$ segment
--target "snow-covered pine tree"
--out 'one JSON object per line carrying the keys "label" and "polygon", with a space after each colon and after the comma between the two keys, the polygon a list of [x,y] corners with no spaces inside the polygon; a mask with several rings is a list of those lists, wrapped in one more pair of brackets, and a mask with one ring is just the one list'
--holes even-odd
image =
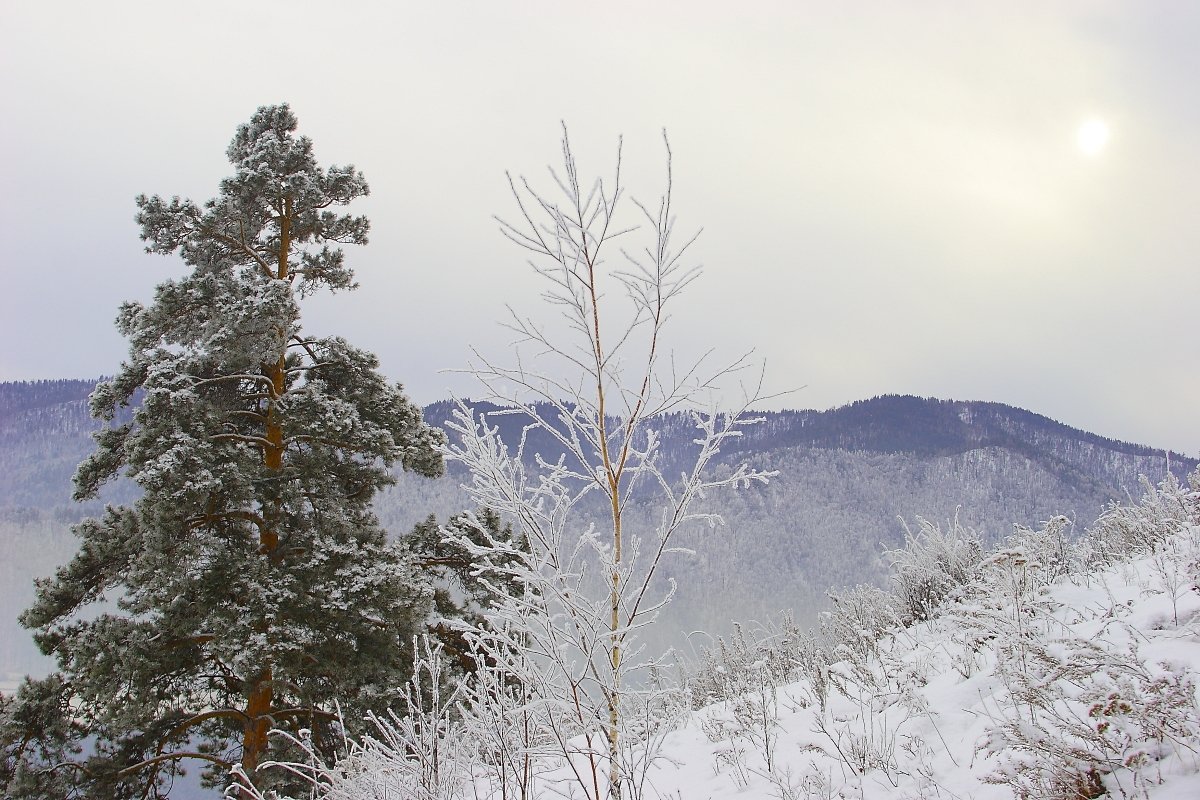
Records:
{"label": "snow-covered pine tree", "polygon": [[[432,593],[404,550],[390,544],[370,508],[375,491],[390,483],[394,463],[428,476],[441,473],[440,434],[424,424],[419,409],[379,374],[375,357],[336,337],[318,338],[301,333],[300,301],[318,290],[352,289],[356,285],[338,244],[366,244],[368,220],[331,211],[369,192],[362,174],[351,166],[320,168],[288,105],[261,108],[237,132],[227,152],[236,173],[221,183],[219,197],[204,203],[140,196],[137,217],[149,253],[180,254],[190,273],[159,285],[152,304],[125,303],[116,324],[131,343],[130,360],[91,396],[92,413],[111,421],[76,474],[76,499],[93,498],[103,483],[122,472],[142,487],[142,500],[77,525],[80,552],[51,579],[39,581],[37,602],[21,618],[60,670],[46,681],[28,682],[5,719],[9,733],[27,719],[24,738],[5,737],[7,791],[18,796],[156,797],[165,795],[184,761],[208,761],[206,780],[219,785],[238,764],[253,779],[260,762],[282,756],[267,739],[268,729],[309,730],[318,748],[332,745],[338,700],[351,720],[390,704],[411,670],[411,640],[431,606]],[[136,405],[131,424],[112,424],[117,408]]]}

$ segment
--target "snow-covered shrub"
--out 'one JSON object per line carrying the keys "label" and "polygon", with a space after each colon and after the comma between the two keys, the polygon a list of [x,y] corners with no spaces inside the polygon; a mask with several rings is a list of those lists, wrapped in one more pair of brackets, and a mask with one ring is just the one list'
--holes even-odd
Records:
{"label": "snow-covered shrub", "polygon": [[[824,707],[830,690],[829,669],[831,662],[846,657],[836,653],[841,650],[865,653],[873,649],[894,607],[886,594],[870,587],[858,587],[843,595],[846,604],[824,615],[821,625],[814,629],[801,629],[790,613],[785,613],[778,622],[768,619],[765,623],[736,624],[730,637],[719,637],[693,661],[684,665],[683,682],[695,710],[719,701],[729,701],[754,690],[763,675],[776,686],[798,682],[798,691],[792,693],[791,702]],[[849,643],[843,647],[840,643],[844,636]]]}
{"label": "snow-covered shrub", "polygon": [[1187,525],[1176,535],[1163,540],[1155,545],[1150,557],[1154,589],[1163,593],[1169,598],[1172,607],[1173,625],[1180,625],[1179,601],[1187,592],[1197,590],[1197,568],[1200,564],[1200,525]]}
{"label": "snow-covered shrub", "polygon": [[[726,772],[738,788],[744,788],[755,775],[769,782],[779,797],[817,797],[825,783],[812,773],[797,774],[780,760],[779,721],[782,705],[792,714],[808,708],[818,718],[816,732],[824,736],[827,747],[818,751],[834,753],[856,776],[879,770],[892,782],[896,781],[897,749],[907,740],[901,732],[907,721],[926,712],[910,689],[924,684],[924,675],[911,664],[902,663],[880,647],[881,638],[897,632],[899,618],[895,599],[877,588],[860,586],[834,597],[835,604],[816,631],[801,631],[788,616],[778,625],[736,626],[732,636],[716,640],[687,675],[688,685],[697,706],[710,706],[703,713],[701,727],[709,741],[719,746],[714,750],[717,772]],[[838,721],[850,707],[862,725],[848,727]],[[784,700],[776,688],[793,681]],[[839,707],[836,713],[830,708],[835,699]]]}
{"label": "snow-covered shrub", "polygon": [[[973,580],[957,589],[955,603],[945,610],[946,617],[956,628],[964,647],[952,657],[952,666],[965,677],[972,675],[981,664],[981,657],[990,652],[1007,652],[1020,670],[1028,644],[1047,633],[1053,609],[1046,592],[1050,586],[1083,568],[1077,546],[1068,535],[1071,523],[1066,517],[1056,516],[1037,529],[1017,526],[1011,536],[978,562]],[[998,671],[1003,678],[1005,662],[1002,658]]]}
{"label": "snow-covered shrub", "polygon": [[775,778],[780,703],[777,688],[798,679],[811,678],[810,684],[816,687],[812,700],[823,705],[827,688],[827,660],[816,636],[798,628],[790,615],[785,615],[780,623],[755,624],[749,629],[737,623],[728,640],[721,636],[701,656],[686,678],[687,687],[696,707],[720,703],[718,710],[708,712],[701,726],[710,741],[721,746],[717,755],[717,768],[728,768],[735,783],[742,787],[748,779],[747,750],[752,747],[765,766],[765,774]]}
{"label": "snow-covered shrub", "polygon": [[1053,604],[1041,579],[1042,573],[1040,563],[1019,546],[1006,546],[993,552],[981,562],[978,577],[959,594],[958,601],[945,610],[945,618],[954,630],[962,649],[961,657],[953,661],[960,674],[973,667],[963,659],[978,657],[985,664],[990,656],[995,658],[994,673],[1012,691],[1013,682],[1019,682],[1030,667],[1030,652],[1047,635],[1052,624]]}
{"label": "snow-covered shrub", "polygon": [[[402,797],[414,800],[457,800],[469,782],[478,759],[477,743],[457,713],[462,700],[461,687],[448,685],[449,668],[443,659],[442,646],[424,637],[414,643],[413,676],[405,686],[401,711],[390,711],[386,717],[368,715],[371,732],[358,739],[342,741],[342,753],[335,764],[322,759],[309,731],[303,730],[298,735],[283,731],[273,731],[271,736],[283,739],[306,756],[303,761],[262,763],[258,771],[281,771],[302,777],[312,788],[310,796],[324,800],[379,800]],[[235,767],[228,797],[261,800],[289,800],[271,793],[261,794],[240,767]]]}
{"label": "snow-covered shrub", "polygon": [[533,797],[538,778],[546,769],[553,747],[548,735],[550,728],[543,716],[549,711],[537,705],[528,686],[513,679],[499,664],[477,655],[475,668],[461,687],[461,700],[458,707],[464,730],[471,737],[476,757],[475,774],[477,783],[489,787],[491,795],[522,800]]}
{"label": "snow-covered shrub", "polygon": [[[828,742],[827,753],[837,758],[851,774],[859,776],[877,772],[892,787],[898,786],[901,752],[904,745],[913,743],[913,736],[908,733],[909,722],[927,716],[930,710],[919,691],[928,683],[927,664],[922,658],[911,658],[911,653],[906,647],[895,647],[895,640],[890,638],[888,647],[875,647],[864,655],[843,650],[842,658],[827,667],[827,679],[830,690],[826,705],[813,715],[813,732],[821,734]],[[898,624],[891,634],[899,634]]]}
{"label": "snow-covered shrub", "polygon": [[1186,487],[1171,473],[1156,487],[1143,477],[1144,495],[1138,503],[1112,504],[1089,529],[1086,544],[1086,555],[1089,566],[1097,567],[1153,551],[1156,545],[1188,527],[1200,525],[1200,468],[1189,475]]}
{"label": "snow-covered shrub", "polygon": [[922,621],[930,618],[936,608],[954,589],[967,583],[974,577],[983,552],[982,542],[978,532],[961,524],[956,517],[943,532],[940,525],[918,517],[918,529],[915,533],[905,522],[905,547],[885,553],[890,559],[894,592],[900,605],[902,619],[905,623]]}
{"label": "snow-covered shrub", "polygon": [[[1065,523],[1059,519],[1048,522],[1039,536],[1022,530],[984,563],[980,581],[952,612],[968,642],[989,642],[996,657],[995,672],[1007,691],[997,697],[998,709],[982,749],[998,757],[998,767],[987,779],[1010,786],[1019,799],[1070,800],[1104,795],[1133,796],[1155,778],[1155,765],[1169,755],[1195,751],[1200,725],[1195,672],[1173,663],[1151,663],[1139,653],[1138,635],[1127,625],[1112,621],[1124,606],[1116,600],[1100,615],[1109,621],[1094,635],[1084,639],[1062,623],[1046,589],[1065,574],[1060,564],[1078,561],[1054,542],[1067,540],[1053,534]],[[1184,548],[1191,542],[1199,493],[1184,491],[1173,477],[1156,489],[1151,486],[1139,503],[1109,508],[1078,547],[1079,557],[1095,569],[1139,555],[1169,594],[1177,616]]]}
{"label": "snow-covered shrub", "polygon": [[716,770],[728,769],[731,778],[739,788],[744,788],[748,781],[750,772],[748,752],[751,747],[769,775],[773,772],[776,759],[776,746],[779,730],[779,702],[776,685],[766,673],[765,663],[761,661],[756,663],[758,677],[749,690],[711,708],[701,719],[701,728],[708,740],[718,746],[715,751]]}
{"label": "snow-covered shrub", "polygon": [[1036,571],[1032,578],[1041,585],[1049,585],[1081,569],[1079,549],[1070,534],[1073,523],[1066,516],[1058,515],[1043,523],[1040,528],[1035,529],[1017,525],[1004,547],[1023,550]]}
{"label": "snow-covered shrub", "polygon": [[999,756],[999,767],[985,780],[1009,785],[1020,800],[1074,800],[1079,797],[1097,798],[1106,792],[1128,798],[1154,780],[1154,765],[1168,755],[1194,751],[1200,731],[1200,712],[1196,700],[1196,675],[1191,670],[1171,664],[1146,664],[1131,641],[1126,651],[1073,637],[1062,639],[1036,639],[1024,654],[1021,664],[1000,664],[1008,670],[1009,693],[1001,699],[1001,710],[982,749]]}
{"label": "snow-covered shrub", "polygon": [[730,704],[734,718],[740,727],[742,737],[754,745],[762,757],[768,772],[772,772],[775,765],[775,747],[778,736],[778,725],[779,707],[776,683],[771,678],[765,660],[760,660],[751,666],[752,683],[749,691],[732,700]]}
{"label": "snow-covered shrub", "polygon": [[813,701],[823,712],[826,707],[830,688],[829,677],[830,652],[823,637],[809,632],[802,632],[793,638],[794,643],[788,650],[796,679],[802,681]]}
{"label": "snow-covered shrub", "polygon": [[719,701],[730,700],[752,690],[764,676],[776,686],[796,679],[805,668],[807,657],[815,652],[815,638],[810,632],[799,629],[791,615],[784,615],[779,624],[769,620],[764,623],[734,624],[734,631],[727,637],[717,637],[711,646],[702,651],[694,663],[685,666],[686,674],[684,681],[694,707],[698,708]]}
{"label": "snow-covered shrub", "polygon": [[1200,469],[1190,474],[1186,486],[1170,473],[1156,488],[1143,478],[1145,493],[1139,502],[1112,506],[1103,513],[1080,544],[1081,557],[1092,567],[1098,567],[1149,553],[1152,570],[1152,589],[1168,596],[1172,605],[1174,624],[1179,625],[1178,602],[1188,591],[1200,591]]}
{"label": "snow-covered shrub", "polygon": [[834,607],[822,615],[821,628],[827,647],[838,658],[852,657],[862,659],[875,654],[877,642],[884,636],[895,631],[900,626],[901,616],[900,601],[893,595],[873,586],[859,585],[847,591],[828,593]]}

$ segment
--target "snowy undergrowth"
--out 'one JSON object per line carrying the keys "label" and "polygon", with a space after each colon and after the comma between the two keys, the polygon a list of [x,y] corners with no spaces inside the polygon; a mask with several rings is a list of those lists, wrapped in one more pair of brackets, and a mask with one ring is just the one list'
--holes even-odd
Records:
{"label": "snowy undergrowth", "polygon": [[[1197,471],[1185,487],[1170,479],[1138,502],[1110,508],[1084,536],[1071,537],[1067,519],[1055,518],[1036,530],[1021,529],[989,554],[972,532],[952,522],[945,530],[924,520],[893,559],[893,592],[862,586],[840,594],[818,630],[801,630],[787,620],[773,626],[741,630],[717,644],[694,665],[682,689],[658,686],[645,692],[643,737],[652,752],[630,750],[630,763],[642,765],[628,795],[643,798],[976,798],[1062,800],[1108,796],[1170,800],[1200,797],[1200,477]],[[322,798],[569,798],[578,782],[539,737],[537,719],[546,709],[522,703],[500,676],[482,673],[511,696],[489,709],[488,692],[458,690],[424,719],[380,722],[379,737],[351,745],[350,756],[334,768],[314,768]]]}
{"label": "snowy undergrowth", "polygon": [[666,742],[651,780],[661,796],[817,798],[993,798],[1200,797],[1200,594],[1197,589],[1200,543],[1200,477],[1198,473],[1187,488],[1172,482],[1148,491],[1141,503],[1111,508],[1084,536],[1072,540],[1061,517],[1036,530],[1020,530],[992,553],[982,553],[970,531],[924,524],[902,553],[893,554],[896,593],[861,588],[840,597],[817,633],[782,626],[751,636],[740,632],[708,656],[691,683],[718,701],[700,708]]}

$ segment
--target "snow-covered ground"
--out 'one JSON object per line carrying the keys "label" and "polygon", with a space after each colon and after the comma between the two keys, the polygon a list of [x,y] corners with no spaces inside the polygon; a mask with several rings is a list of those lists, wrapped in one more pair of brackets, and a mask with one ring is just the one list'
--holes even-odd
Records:
{"label": "snow-covered ground", "polygon": [[[666,685],[623,696],[625,777],[622,796],[628,800],[831,800],[835,798],[1078,800],[1101,797],[1194,800],[1200,795],[1200,480],[1198,471],[1184,487],[1171,479],[1136,503],[1111,508],[1081,537],[1059,516],[1037,530],[1019,529],[998,548],[986,553],[976,535],[953,522],[945,529],[923,521],[902,550],[892,553],[892,590],[859,587],[840,593],[816,632],[781,623],[721,640],[691,667],[682,687]],[[601,720],[588,737],[558,738],[537,729],[537,714],[554,714],[554,703],[521,704],[514,686],[501,682],[493,692],[457,692],[426,714],[412,714],[380,727],[380,736],[353,744],[348,757],[334,767],[317,767],[324,799],[341,800],[492,798],[604,798],[607,749]],[[429,677],[441,673],[431,650]],[[574,770],[562,759],[573,752]]]}
{"label": "snow-covered ground", "polygon": [[[1052,797],[1056,781],[1088,798],[1102,786],[1112,795],[1177,800],[1200,798],[1200,745],[1195,682],[1200,673],[1200,595],[1184,580],[1171,586],[1176,569],[1185,578],[1187,553],[1194,557],[1197,531],[1193,526],[1149,555],[1045,587],[1015,586],[1004,579],[1023,577],[1014,557],[991,559],[992,580],[976,588],[997,591],[990,599],[974,591],[930,620],[879,640],[866,658],[842,661],[830,667],[824,708],[812,681],[800,681],[718,702],[690,714],[681,728],[665,736],[661,758],[648,773],[649,796],[692,798],[971,798]],[[1005,598],[1002,586],[1018,590]]]}

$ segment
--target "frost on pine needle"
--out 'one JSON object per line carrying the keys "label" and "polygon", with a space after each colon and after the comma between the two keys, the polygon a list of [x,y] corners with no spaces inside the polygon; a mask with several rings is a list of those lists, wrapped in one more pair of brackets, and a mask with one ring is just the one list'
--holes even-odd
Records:
{"label": "frost on pine needle", "polygon": [[[6,796],[156,797],[187,764],[200,763],[206,781],[220,787],[235,762],[257,790],[286,787],[293,776],[257,771],[258,764],[285,755],[266,736],[272,725],[294,735],[304,728],[317,748],[331,747],[338,730],[331,706],[339,697],[360,723],[366,710],[386,710],[409,671],[402,643],[428,612],[433,594],[406,554],[391,544],[370,507],[376,491],[393,483],[393,465],[428,475],[441,474],[440,433],[423,424],[420,410],[379,374],[376,358],[336,336],[310,336],[301,327],[303,301],[316,291],[353,289],[354,277],[337,244],[366,244],[367,219],[336,211],[368,191],[363,174],[350,167],[321,168],[289,107],[263,106],[237,132],[228,152],[234,171],[208,203],[141,195],[136,216],[149,252],[178,256],[179,273],[157,285],[152,302],[123,304],[116,325],[129,342],[129,355],[116,376],[99,384],[89,403],[94,415],[113,424],[120,408],[131,408],[132,421],[107,426],[75,475],[75,499],[92,499],[104,483],[122,474],[142,488],[141,499],[79,524],[80,552],[52,578],[38,582],[38,599],[23,617],[46,653],[57,658],[60,678],[18,698],[22,713],[61,720],[24,736],[6,755],[24,777],[2,776]],[[117,607],[95,608],[107,595]]]}

